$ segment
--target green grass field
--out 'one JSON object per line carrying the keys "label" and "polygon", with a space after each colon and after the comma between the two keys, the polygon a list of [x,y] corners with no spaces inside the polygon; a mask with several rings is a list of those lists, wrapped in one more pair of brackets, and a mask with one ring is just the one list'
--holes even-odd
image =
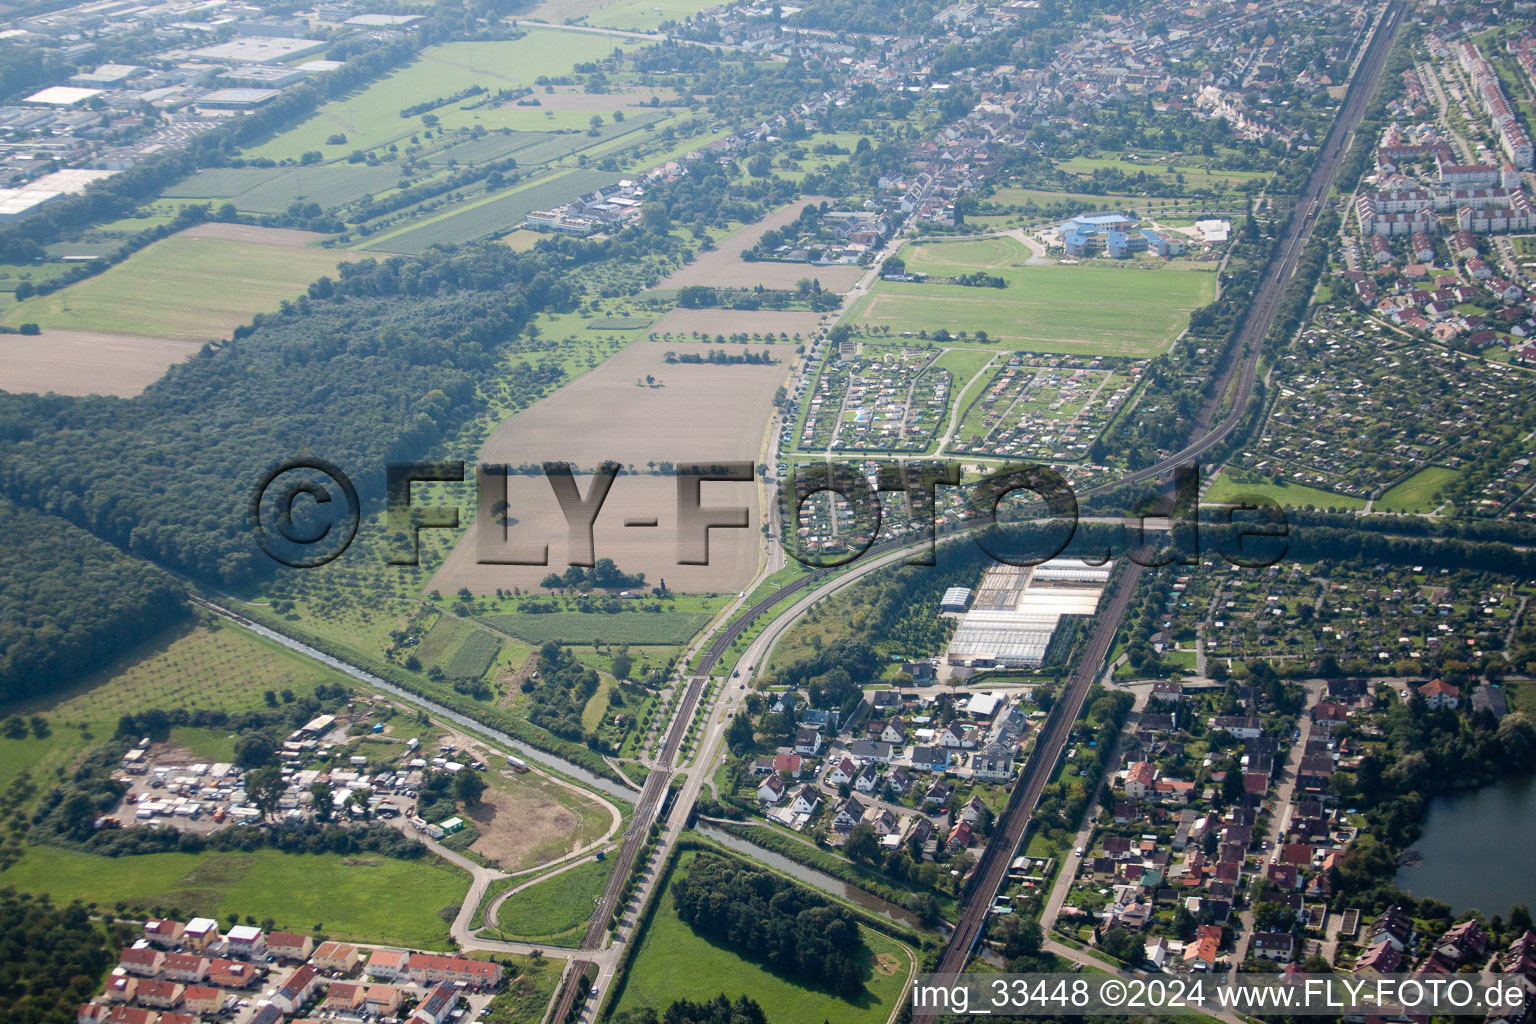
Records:
{"label": "green grass field", "polygon": [[[359,93],[331,101],[305,122],[249,151],[246,156],[297,160],[304,152],[319,151],[328,159],[343,158],[354,149],[368,150],[423,130],[422,116],[402,118],[399,111],[435,97],[445,97],[477,84],[491,91],[533,84],[537,76],[568,74],[575,63],[596,60],[629,43],[624,37],[526,27],[528,34],[516,40],[457,42],[430,47],[409,65],[381,79]],[[450,103],[430,111],[446,129],[480,125],[489,130],[502,127],[531,128],[529,113],[539,108],[504,107],[461,110],[462,103]],[[325,139],[337,133],[347,136],[344,145],[327,145]]]}
{"label": "green grass field", "polygon": [[614,861],[610,859],[602,861],[589,861],[535,884],[505,900],[498,911],[498,929],[507,938],[561,945],[575,945],[591,916],[594,898],[600,894],[612,872]]}
{"label": "green grass field", "polygon": [[896,333],[947,330],[951,333],[985,331],[989,339],[1016,350],[1150,357],[1162,352],[1187,325],[1190,311],[1213,300],[1216,282],[1213,274],[1151,267],[1081,265],[1021,266],[1029,251],[1011,238],[987,238],[948,243],[914,243],[901,250],[909,270],[947,278],[980,270],[1007,280],[1003,289],[882,281],[849,312],[850,321]]}
{"label": "green grass field", "polygon": [[[896,942],[868,929],[861,929],[871,962],[864,993],[850,1001],[824,990],[807,986],[791,976],[765,968],[730,949],[699,936],[678,917],[668,885],[646,927],[638,953],[630,967],[617,1011],[650,1005],[660,1013],[677,999],[705,1000],[723,993],[733,999],[743,994],[759,1002],[770,1022],[834,1021],[838,1024],[883,1024],[895,1010],[904,988],[910,961],[906,953]],[[894,973],[882,973],[874,969],[873,960],[881,954]],[[693,854],[685,851],[675,863],[674,871],[684,868]]]}
{"label": "green grass field", "polygon": [[1204,501],[1216,503],[1229,501],[1243,494],[1255,494],[1268,497],[1280,504],[1296,507],[1310,505],[1320,508],[1337,508],[1347,510],[1361,510],[1367,505],[1363,499],[1287,482],[1274,484],[1238,470],[1228,469],[1215,479],[1206,493]]}
{"label": "green grass field", "polygon": [[220,919],[231,913],[273,919],[279,929],[307,933],[316,928],[333,937],[438,949],[447,948],[447,923],[437,912],[446,906],[458,906],[469,884],[465,874],[435,859],[404,861],[379,856],[299,855],[264,849],[250,853],[156,854],[110,858],[57,849],[30,848],[11,869],[0,873],[0,885],[13,885],[20,890],[50,894],[56,903],[78,898],[110,909],[119,903],[186,915],[195,913]]}
{"label": "green grass field", "polygon": [[320,165],[261,168],[250,167],[205,169],[171,186],[165,192],[166,197],[211,200],[229,199],[241,212],[274,213],[286,210],[294,201],[315,202],[327,209],[359,199],[365,194],[379,194],[396,187],[401,173],[398,164],[353,164],[342,162]]}
{"label": "green grass field", "polygon": [[53,732],[48,738],[0,739],[0,788],[25,769],[48,771],[67,768],[85,750],[112,737],[121,714],[156,708],[256,710],[264,706],[264,691],[290,689],[299,695],[311,694],[316,684],[348,683],[349,678],[245,631],[216,623],[188,624],[128,652],[116,663],[51,696],[8,706],[7,713],[42,714]]}
{"label": "green grass field", "polygon": [[693,637],[711,616],[708,612],[679,612],[663,611],[658,613],[628,612],[614,614],[571,612],[555,612],[540,614],[492,614],[481,617],[486,624],[536,646],[551,640],[562,643],[588,643],[598,638],[605,644],[638,644],[682,645]]}
{"label": "green grass field", "polygon": [[311,281],[336,269],[338,255],[316,248],[269,245],[214,238],[189,237],[184,234],[158,241],[104,272],[48,295],[31,298],[9,309],[0,321],[11,326],[33,321],[45,329],[118,332],[196,341],[223,337],[258,312],[275,309],[281,301],[301,295]]}
{"label": "green grass field", "polygon": [[1373,509],[1386,512],[1431,512],[1439,502],[1435,495],[1444,487],[1452,482],[1460,475],[1457,470],[1440,466],[1428,466],[1385,492],[1380,500],[1374,502]]}

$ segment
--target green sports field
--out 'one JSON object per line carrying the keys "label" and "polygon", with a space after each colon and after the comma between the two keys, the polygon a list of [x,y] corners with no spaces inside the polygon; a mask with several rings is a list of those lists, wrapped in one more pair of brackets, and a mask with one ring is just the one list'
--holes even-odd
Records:
{"label": "green sports field", "polygon": [[[623,37],[525,27],[528,33],[520,39],[448,43],[426,49],[417,60],[358,93],[331,101],[303,123],[247,152],[246,156],[297,160],[304,152],[319,151],[328,159],[344,158],[354,149],[366,150],[404,138],[425,128],[421,115],[403,118],[400,110],[480,84],[494,94],[497,90],[532,85],[537,77],[568,74],[575,63],[600,59],[630,42]],[[482,96],[465,101],[449,103],[425,113],[433,113],[443,128],[531,128],[544,117],[536,108],[490,107],[467,110],[459,109]],[[346,136],[346,143],[328,145],[325,140],[336,133]]]}
{"label": "green sports field", "polygon": [[989,339],[1014,350],[1113,355],[1146,358],[1160,354],[1187,325],[1190,312],[1215,298],[1215,275],[1205,272],[1133,265],[1022,265],[1030,254],[1024,246],[1010,238],[986,238],[959,242],[910,244],[901,251],[909,271],[947,278],[980,271],[1006,279],[1007,287],[1001,289],[943,284],[881,281],[849,314],[850,321],[871,328],[887,328],[894,334],[947,330],[953,335],[985,331]]}
{"label": "green sports field", "polygon": [[269,245],[221,238],[191,237],[183,233],[154,243],[105,272],[45,296],[33,297],[9,309],[1,322],[13,326],[33,321],[46,330],[108,331],[192,341],[221,338],[256,313],[275,309],[282,300],[296,298],[316,278],[336,270],[338,254],[307,246]]}
{"label": "green sports field", "polygon": [[[58,849],[30,848],[12,868],[0,873],[0,886],[13,885],[19,890],[50,894],[56,903],[78,898],[110,910],[118,903],[184,916],[196,914],[222,919],[232,913],[261,920],[271,916],[279,929],[307,933],[317,928],[332,937],[438,949],[447,948],[448,923],[437,913],[446,906],[457,906],[469,887],[465,874],[433,858],[407,862],[371,854],[348,857],[332,854],[288,854],[270,849],[246,853],[162,853],[111,858]],[[409,892],[410,899],[387,898]]]}

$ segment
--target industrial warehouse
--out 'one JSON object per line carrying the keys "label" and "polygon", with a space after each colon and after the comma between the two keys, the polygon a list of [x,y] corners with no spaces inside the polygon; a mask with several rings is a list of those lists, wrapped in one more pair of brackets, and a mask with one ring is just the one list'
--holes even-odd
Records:
{"label": "industrial warehouse", "polygon": [[1064,615],[1093,615],[1114,564],[1093,565],[1078,559],[1061,558],[1030,567],[999,565],[988,569],[967,612],[962,617],[947,650],[946,659],[950,665],[972,667],[1037,668],[1043,663],[1053,635]]}

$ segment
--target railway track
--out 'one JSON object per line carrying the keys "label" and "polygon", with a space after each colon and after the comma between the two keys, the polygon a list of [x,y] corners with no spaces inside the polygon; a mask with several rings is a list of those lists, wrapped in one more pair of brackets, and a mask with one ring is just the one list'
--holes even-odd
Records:
{"label": "railway track", "polygon": [[[1263,340],[1272,323],[1286,285],[1292,277],[1355,129],[1363,115],[1401,21],[1404,3],[1396,0],[1388,6],[1368,44],[1360,68],[1306,183],[1264,279],[1228,357],[1229,364],[1192,435],[1191,443],[1174,458],[1185,463],[1223,441],[1241,422],[1252,393]],[[1041,791],[1048,782],[1135,589],[1143,567],[1131,562],[1104,611],[1100,614],[1084,655],[1046,726],[978,865],[971,893],[941,960],[940,973],[961,973],[980,939],[981,931],[1013,857],[1026,832]],[[1237,386],[1229,413],[1213,430],[1201,427],[1216,413],[1235,373]],[[1167,469],[1152,467],[1115,486],[1154,476]]]}

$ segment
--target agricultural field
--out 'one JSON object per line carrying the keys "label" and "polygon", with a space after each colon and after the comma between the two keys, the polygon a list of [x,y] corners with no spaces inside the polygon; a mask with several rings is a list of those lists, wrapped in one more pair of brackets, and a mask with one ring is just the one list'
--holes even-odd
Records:
{"label": "agricultural field", "polygon": [[741,251],[752,248],[767,231],[781,228],[795,220],[805,206],[826,201],[836,206],[838,201],[821,196],[806,196],[776,210],[754,224],[747,225],[720,240],[713,249],[702,253],[690,263],[676,270],[660,283],[659,288],[671,289],[694,285],[734,288],[751,288],[790,289],[803,278],[818,280],[824,289],[845,293],[866,271],[857,266],[815,266],[810,264],[742,260]]}
{"label": "agricultural field", "polygon": [[10,710],[25,717],[38,713],[48,722],[52,733],[48,738],[0,739],[0,787],[4,787],[24,768],[36,773],[68,768],[84,751],[114,735],[120,715],[158,708],[219,709],[230,711],[258,710],[264,706],[264,691],[288,689],[299,695],[311,694],[317,684],[349,683],[350,678],[247,632],[210,619],[187,623],[125,654],[118,662],[51,696],[17,704]]}
{"label": "agricultural field", "polygon": [[[453,42],[429,48],[413,63],[373,83],[364,92],[332,100],[302,124],[244,153],[248,158],[299,159],[304,152],[320,151],[326,159],[345,158],[354,148],[366,151],[407,137],[423,128],[421,116],[403,118],[400,112],[433,97],[446,97],[476,84],[491,91],[532,85],[538,76],[568,74],[575,63],[599,59],[625,43],[623,37],[525,27],[528,34],[516,40]],[[443,129],[521,127],[511,122],[529,108],[487,107],[464,110],[483,97],[443,105],[430,111]],[[345,143],[328,144],[326,139],[338,134],[346,137]]]}
{"label": "agricultural field", "polygon": [[612,873],[614,860],[589,860],[535,882],[505,899],[497,909],[497,919],[493,933],[505,938],[561,945],[577,945],[591,915],[593,901],[602,891]]}
{"label": "agricultural field", "polygon": [[256,313],[275,308],[281,300],[301,295],[311,281],[336,269],[337,254],[304,244],[317,237],[298,232],[208,223],[154,243],[107,271],[48,295],[31,298],[10,308],[0,321],[13,327],[30,321],[41,325],[45,339],[51,330],[86,332],[120,332],[180,342],[200,342],[224,337]]}
{"label": "agricultural field", "polygon": [[0,389],[15,393],[33,392],[77,396],[96,394],[132,398],[164,375],[168,367],[194,356],[202,346],[196,341],[92,331],[50,329],[36,336],[10,334],[0,335]]}
{"label": "agricultural field", "polygon": [[226,167],[201,170],[168,188],[164,194],[167,199],[229,200],[239,211],[258,214],[284,212],[293,202],[314,203],[328,209],[354,202],[366,194],[377,194],[395,187],[401,175],[399,165],[391,163],[376,164],[337,162],[320,165],[234,168]]}
{"label": "agricultural field", "polygon": [[477,201],[454,206],[441,214],[369,237],[355,247],[363,250],[399,253],[420,253],[434,245],[463,242],[515,229],[531,211],[559,204],[613,181],[614,174],[595,170],[573,169],[556,173]]}
{"label": "agricultural field", "polygon": [[1012,350],[1147,358],[1163,352],[1187,325],[1190,312],[1215,298],[1214,274],[1154,267],[1078,265],[1027,266],[1028,248],[1011,238],[991,238],[944,244],[911,244],[901,251],[909,271],[944,278],[979,272],[1004,279],[1007,287],[999,288],[880,280],[850,311],[846,321],[871,333],[931,335],[943,330],[950,335],[985,333],[987,344],[1000,344]]}
{"label": "agricultural field", "polygon": [[[735,506],[751,509],[748,529],[711,530],[708,565],[678,565],[676,538],[677,481],[658,472],[664,463],[757,461],[775,392],[786,381],[791,353],[787,346],[714,346],[691,343],[637,342],[546,398],[513,416],[492,433],[479,454],[485,463],[524,466],[554,459],[587,471],[610,459],[623,468],[594,527],[596,555],[613,558],[624,573],[645,572],[647,590],[664,578],[669,588],[680,593],[738,591],[751,577],[757,564],[756,489],[750,482],[704,484],[702,501],[708,507]],[[560,572],[567,563],[565,519],[548,481],[541,475],[513,474],[507,477],[507,496],[515,522],[490,556],[524,558],[537,564],[480,564],[476,532],[467,533],[429,584],[445,594],[466,586],[475,594],[504,588],[535,589],[552,568]],[[691,363],[667,360],[723,352],[728,355],[767,353],[778,362],[762,364]],[[630,520],[655,519],[653,527],[626,527]],[[586,495],[590,480],[578,475],[578,485]]]}
{"label": "agricultural field", "polygon": [[[168,916],[203,915],[222,920],[229,913],[274,920],[276,928],[304,933],[318,930],[334,938],[360,940],[429,949],[448,949],[448,922],[438,912],[450,906],[456,910],[468,886],[467,875],[432,856],[409,862],[375,855],[291,854],[265,849],[248,853],[214,852],[200,854],[162,853],[111,858],[60,849],[33,847],[10,870],[0,871],[0,885],[50,895],[58,904],[77,899],[111,910],[120,904],[137,918],[133,908],[161,908]],[[410,893],[410,899],[383,899],[380,894]]]}
{"label": "agricultural field", "polygon": [[[862,929],[869,964],[864,992],[852,1001],[823,990],[807,986],[790,975],[760,966],[731,949],[699,936],[679,918],[668,885],[655,897],[657,904],[641,936],[639,950],[627,974],[617,1011],[649,1006],[660,1012],[677,999],[709,1000],[723,992],[732,999],[744,994],[760,1003],[769,1021],[836,1021],[840,1024],[883,1024],[898,1007],[911,966],[910,955],[900,944],[867,928]],[[684,868],[692,854],[685,851],[675,862],[672,872]]]}

